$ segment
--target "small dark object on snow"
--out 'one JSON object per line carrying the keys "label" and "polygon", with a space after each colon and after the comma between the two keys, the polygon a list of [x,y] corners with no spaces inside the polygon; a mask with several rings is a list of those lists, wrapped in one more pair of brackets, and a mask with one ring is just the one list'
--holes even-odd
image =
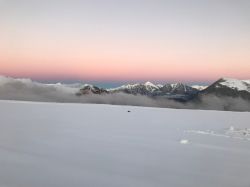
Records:
{"label": "small dark object on snow", "polygon": [[127,112],[131,112],[129,109]]}

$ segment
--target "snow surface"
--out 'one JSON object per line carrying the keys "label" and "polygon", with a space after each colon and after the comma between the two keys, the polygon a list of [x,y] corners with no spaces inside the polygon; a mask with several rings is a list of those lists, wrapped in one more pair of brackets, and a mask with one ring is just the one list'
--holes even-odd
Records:
{"label": "snow surface", "polygon": [[148,81],[143,84],[138,83],[134,84],[130,84],[124,85],[121,86],[116,88],[111,88],[107,90],[112,91],[123,89],[134,89],[139,86],[142,85],[144,85],[148,91],[152,91],[160,88],[161,87],[163,86],[159,84],[157,85],[156,85]]}
{"label": "snow surface", "polygon": [[159,89],[159,87],[148,81],[148,82],[145,83],[144,85],[145,85],[147,90],[152,90]]}
{"label": "snow surface", "polygon": [[202,90],[206,89],[208,86],[196,85],[192,85],[191,87],[201,91]]}
{"label": "snow surface", "polygon": [[188,144],[189,142],[189,140],[183,139],[179,141],[181,142],[179,143],[184,144]]}
{"label": "snow surface", "polygon": [[[250,187],[249,173],[250,169],[250,141],[244,138],[245,134],[240,131],[245,129],[248,133],[250,113],[246,112],[221,112],[215,111],[181,110],[139,107],[86,104],[64,104],[6,101],[0,101],[0,187],[7,187],[109,187],[192,187],[196,186],[205,187]],[[235,133],[243,138],[233,138]],[[217,136],[212,134],[222,135]]]}
{"label": "snow surface", "polygon": [[219,84],[229,87],[233,89],[237,89],[239,91],[245,91],[250,92],[250,80],[240,80],[229,78],[223,78],[224,81],[219,83]]}

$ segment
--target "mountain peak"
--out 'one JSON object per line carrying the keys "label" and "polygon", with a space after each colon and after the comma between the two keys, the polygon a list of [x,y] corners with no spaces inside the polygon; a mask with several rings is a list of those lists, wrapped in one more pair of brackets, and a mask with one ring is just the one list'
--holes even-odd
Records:
{"label": "mountain peak", "polygon": [[152,86],[156,86],[154,84],[149,81],[148,81],[143,84],[145,85]]}
{"label": "mountain peak", "polygon": [[242,81],[234,78],[227,77],[223,77],[218,80],[220,81]]}
{"label": "mountain peak", "polygon": [[191,87],[200,91],[201,91],[207,88],[209,86],[197,85],[192,85]]}
{"label": "mountain peak", "polygon": [[224,78],[217,84],[228,87],[232,89],[235,89],[239,91],[246,91],[250,92],[250,85],[249,83],[250,81],[245,80],[241,80],[229,78]]}
{"label": "mountain peak", "polygon": [[250,100],[250,80],[241,80],[230,78],[222,78],[220,79],[202,91],[204,93],[209,94],[213,94],[221,96],[239,97]]}
{"label": "mountain peak", "polygon": [[159,87],[148,81],[144,83],[144,87],[145,86],[147,90],[159,89]]}

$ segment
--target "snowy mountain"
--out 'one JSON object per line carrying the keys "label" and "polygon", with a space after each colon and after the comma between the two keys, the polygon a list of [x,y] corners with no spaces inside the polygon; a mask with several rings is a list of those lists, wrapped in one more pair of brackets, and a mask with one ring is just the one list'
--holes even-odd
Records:
{"label": "snowy mountain", "polygon": [[107,94],[108,92],[108,91],[102,88],[99,88],[99,87],[88,84],[86,84],[79,90],[80,91],[75,94],[79,96],[81,95],[92,94]]}
{"label": "snowy mountain", "polygon": [[220,79],[202,91],[203,94],[214,94],[218,96],[224,96],[237,97],[241,97],[241,98],[250,100],[250,80],[240,80],[229,78],[222,78]]}
{"label": "snowy mountain", "polygon": [[245,91],[250,92],[250,80],[240,80],[228,78],[223,78],[223,80],[222,78],[217,86],[218,87],[219,87],[223,86],[228,87],[235,90],[241,91]]}
{"label": "snowy mountain", "polygon": [[169,84],[161,85],[158,84],[156,85],[150,82],[131,84],[123,85],[119,87],[110,89],[105,89],[101,88],[91,85],[85,85],[77,94],[78,96],[82,95],[91,94],[109,94],[122,93],[134,95],[141,95],[150,97],[155,98],[159,98],[159,97],[163,98],[172,99],[180,101],[189,101],[193,99],[198,98],[201,96],[205,96],[208,94],[213,94],[217,96],[221,96],[238,97],[245,99],[250,100],[250,80],[240,80],[228,78],[222,78],[208,86],[188,86],[184,84],[180,83]]}
{"label": "snowy mountain", "polygon": [[171,84],[172,89],[171,92],[171,93],[176,94],[193,94],[197,92],[197,91],[196,89],[189,86],[185,85],[181,83],[174,83],[176,84]]}
{"label": "snowy mountain", "polygon": [[138,95],[136,94],[145,95],[152,95],[152,94],[160,89],[160,87],[150,82],[147,82],[143,84],[138,83],[136,84],[132,84],[122,85],[121,87],[110,89],[109,90],[110,93],[114,93],[121,92],[129,94]]}
{"label": "snowy mountain", "polygon": [[91,85],[87,85],[83,86],[77,94],[78,96],[82,95],[91,94],[109,94],[122,93],[136,95],[140,95],[152,97],[163,97],[177,99],[183,99],[185,100],[191,96],[192,96],[198,93],[198,90],[189,86],[185,85],[181,83],[170,84],[160,85],[156,85],[150,82],[145,82],[144,84],[140,83],[123,85],[119,87],[110,89],[105,89],[101,88]]}
{"label": "snowy mountain", "polygon": [[191,87],[200,91],[206,89],[208,87],[206,86],[196,85],[192,85]]}
{"label": "snowy mountain", "polygon": [[117,88],[109,89],[100,88],[93,85],[79,83],[73,84],[63,84],[59,83],[55,84],[47,84],[35,82],[29,79],[18,79],[0,76],[0,100],[16,100],[31,101],[52,102],[97,103],[144,106],[158,107],[204,109],[221,110],[250,111],[250,80],[240,80],[224,78],[220,79],[202,91],[180,83],[160,85],[148,82],[141,84],[128,84]]}
{"label": "snowy mountain", "polygon": [[161,85],[156,85],[150,82],[133,84],[122,85],[121,87],[114,88],[105,90],[92,85],[88,85],[83,87],[78,94],[79,95],[92,94],[90,93],[98,94],[119,93],[123,93],[135,95],[142,95],[152,97],[161,97],[178,100],[185,101],[195,98],[200,94],[214,94],[218,96],[240,97],[244,99],[250,99],[250,80],[240,80],[228,78],[222,78],[209,86],[188,86],[184,84],[180,83],[169,84]]}
{"label": "snowy mountain", "polygon": [[181,99],[185,99],[198,93],[198,90],[189,86],[185,85],[181,83],[170,84],[160,85],[156,85],[150,82],[147,82],[143,84],[130,84],[124,85],[120,87],[112,89],[109,89],[110,93],[119,93],[119,92],[136,95],[143,95],[153,97],[163,97]]}

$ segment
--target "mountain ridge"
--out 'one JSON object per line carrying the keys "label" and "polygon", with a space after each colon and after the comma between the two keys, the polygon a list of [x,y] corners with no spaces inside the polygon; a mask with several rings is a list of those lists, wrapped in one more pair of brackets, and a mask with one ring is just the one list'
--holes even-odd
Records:
{"label": "mountain ridge", "polygon": [[[188,98],[192,97],[198,93],[198,90],[196,89],[181,83],[179,83],[160,85],[161,84],[156,85],[148,81],[144,83],[129,84],[123,85],[119,87],[115,88],[107,89],[101,88],[100,87],[98,92],[96,92],[97,87],[92,86],[92,87],[87,86],[81,89],[77,95],[94,94],[107,94],[122,93],[136,95],[140,95],[152,97],[165,97],[171,99],[179,99],[184,101],[190,99]],[[87,93],[86,90],[90,90]]]}
{"label": "mountain ridge", "polygon": [[[127,84],[119,87],[107,89],[96,87],[95,86],[82,88],[78,93],[79,96],[87,94],[104,94],[123,93],[127,94],[148,96],[154,98],[161,97],[169,99],[173,99],[183,101],[187,101],[207,95],[225,96],[234,97],[240,97],[244,99],[250,100],[250,80],[241,80],[230,78],[221,78],[208,86],[189,86],[185,84],[181,83],[171,83],[173,84],[168,83],[163,85],[158,84],[154,84],[148,81],[144,83]],[[90,91],[85,92],[86,88]]]}
{"label": "mountain ridge", "polygon": [[64,84],[60,83],[54,84],[45,84],[26,79],[4,78],[0,76],[0,99],[3,100],[38,101],[43,102],[79,103],[96,103],[101,104],[124,105],[140,106],[159,107],[169,108],[190,109],[201,109],[230,111],[250,111],[250,93],[248,90],[250,81],[246,80],[225,79],[219,79],[205,89],[198,90],[180,83],[168,84],[162,85],[150,83],[151,82],[124,85],[120,87],[112,89],[106,89],[88,84],[79,83],[75,84]]}
{"label": "mountain ridge", "polygon": [[205,89],[201,91],[201,94],[213,94],[217,96],[221,96],[238,97],[245,99],[250,100],[250,80],[241,80],[230,78],[221,78],[209,86]]}
{"label": "mountain ridge", "polygon": [[89,84],[78,83],[70,84],[64,84],[60,83],[52,84],[45,84],[33,81],[30,79],[18,79],[4,76],[0,76],[0,86],[6,85],[9,90],[10,83],[17,86],[22,89],[29,88],[31,84],[36,87],[42,87],[39,89],[47,89],[51,87],[52,91],[57,90],[59,91],[63,89],[70,93],[80,96],[93,94],[98,95],[110,94],[121,93],[135,95],[140,95],[147,96],[153,98],[161,98],[172,99],[182,101],[188,101],[209,95],[213,95],[221,97],[227,97],[240,98],[250,100],[250,80],[241,80],[230,78],[221,78],[216,81],[210,85],[206,87],[202,86],[189,86],[182,83],[167,83],[162,85],[160,84],[154,84],[148,81],[144,83],[127,84],[114,88],[107,89],[96,86]]}

